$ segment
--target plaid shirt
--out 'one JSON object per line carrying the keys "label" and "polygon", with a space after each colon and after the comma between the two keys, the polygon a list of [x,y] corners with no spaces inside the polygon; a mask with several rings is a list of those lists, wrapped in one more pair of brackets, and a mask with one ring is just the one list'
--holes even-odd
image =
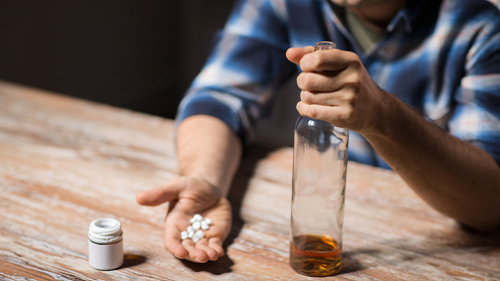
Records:
{"label": "plaid shirt", "polygon": [[[286,59],[285,52],[290,47],[302,47],[323,40],[333,40],[339,49],[354,51],[359,56],[372,78],[380,87],[419,111],[429,120],[455,136],[471,143],[486,151],[500,162],[500,0],[409,0],[407,6],[400,10],[387,27],[385,37],[364,53],[349,32],[343,17],[343,9],[335,6],[326,0],[239,0],[236,4],[206,64],[191,86],[179,107],[177,122],[196,114],[210,115],[221,119],[245,141],[252,138],[256,120],[269,113],[278,88],[300,69]],[[350,132],[349,159],[371,165],[388,168],[386,164],[361,135]]]}

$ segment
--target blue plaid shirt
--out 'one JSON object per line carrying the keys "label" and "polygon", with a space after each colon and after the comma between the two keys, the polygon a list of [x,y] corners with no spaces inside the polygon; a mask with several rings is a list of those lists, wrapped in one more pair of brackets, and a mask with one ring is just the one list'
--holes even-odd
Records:
{"label": "blue plaid shirt", "polygon": [[[223,121],[246,142],[252,138],[256,120],[269,113],[278,88],[300,69],[286,59],[285,52],[290,47],[302,47],[323,40],[334,41],[339,49],[354,51],[359,56],[374,81],[384,90],[395,95],[407,104],[423,113],[425,117],[453,135],[477,146],[486,151],[500,164],[500,0],[411,0],[391,21],[382,40],[363,53],[348,29],[343,18],[343,9],[332,5],[326,0],[239,0],[236,4],[206,64],[191,86],[179,107],[177,123],[192,115],[202,114],[214,116]],[[386,164],[361,135],[350,132],[349,159],[371,165],[388,168]]]}

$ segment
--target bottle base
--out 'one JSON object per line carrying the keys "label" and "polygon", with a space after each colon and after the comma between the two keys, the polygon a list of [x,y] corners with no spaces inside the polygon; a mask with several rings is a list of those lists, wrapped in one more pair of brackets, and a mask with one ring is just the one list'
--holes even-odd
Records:
{"label": "bottle base", "polygon": [[289,264],[297,273],[308,276],[315,277],[329,276],[339,273],[342,267],[342,263],[341,248],[337,242],[328,236],[320,236],[307,234],[294,237],[292,242],[290,244],[290,259]]}
{"label": "bottle base", "polygon": [[322,277],[331,276],[339,273],[342,267],[340,261],[338,265],[334,265],[320,261],[308,260],[304,260],[299,262],[290,262],[290,266],[299,274],[311,277]]}

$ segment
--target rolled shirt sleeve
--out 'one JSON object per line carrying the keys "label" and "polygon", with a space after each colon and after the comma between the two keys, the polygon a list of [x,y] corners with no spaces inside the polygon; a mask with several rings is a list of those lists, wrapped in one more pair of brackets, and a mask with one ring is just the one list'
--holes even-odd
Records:
{"label": "rolled shirt sleeve", "polygon": [[269,113],[277,90],[298,69],[292,63],[287,60],[285,55],[289,42],[282,12],[279,11],[280,7],[272,1],[237,1],[223,31],[221,32],[218,40],[207,62],[188,90],[180,105],[176,119],[177,124],[188,117],[201,114],[215,117],[226,123],[245,142],[252,139],[254,133],[256,120]]}

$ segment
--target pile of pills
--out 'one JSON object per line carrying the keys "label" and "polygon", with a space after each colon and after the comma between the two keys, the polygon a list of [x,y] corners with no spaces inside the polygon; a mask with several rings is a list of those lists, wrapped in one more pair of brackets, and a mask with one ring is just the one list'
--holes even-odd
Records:
{"label": "pile of pills", "polygon": [[197,214],[192,217],[190,221],[192,225],[188,227],[186,231],[181,232],[181,239],[184,240],[190,238],[195,243],[197,242],[205,236],[204,231],[204,230],[208,230],[210,225],[212,224],[212,221],[208,218],[204,218],[199,214]]}

